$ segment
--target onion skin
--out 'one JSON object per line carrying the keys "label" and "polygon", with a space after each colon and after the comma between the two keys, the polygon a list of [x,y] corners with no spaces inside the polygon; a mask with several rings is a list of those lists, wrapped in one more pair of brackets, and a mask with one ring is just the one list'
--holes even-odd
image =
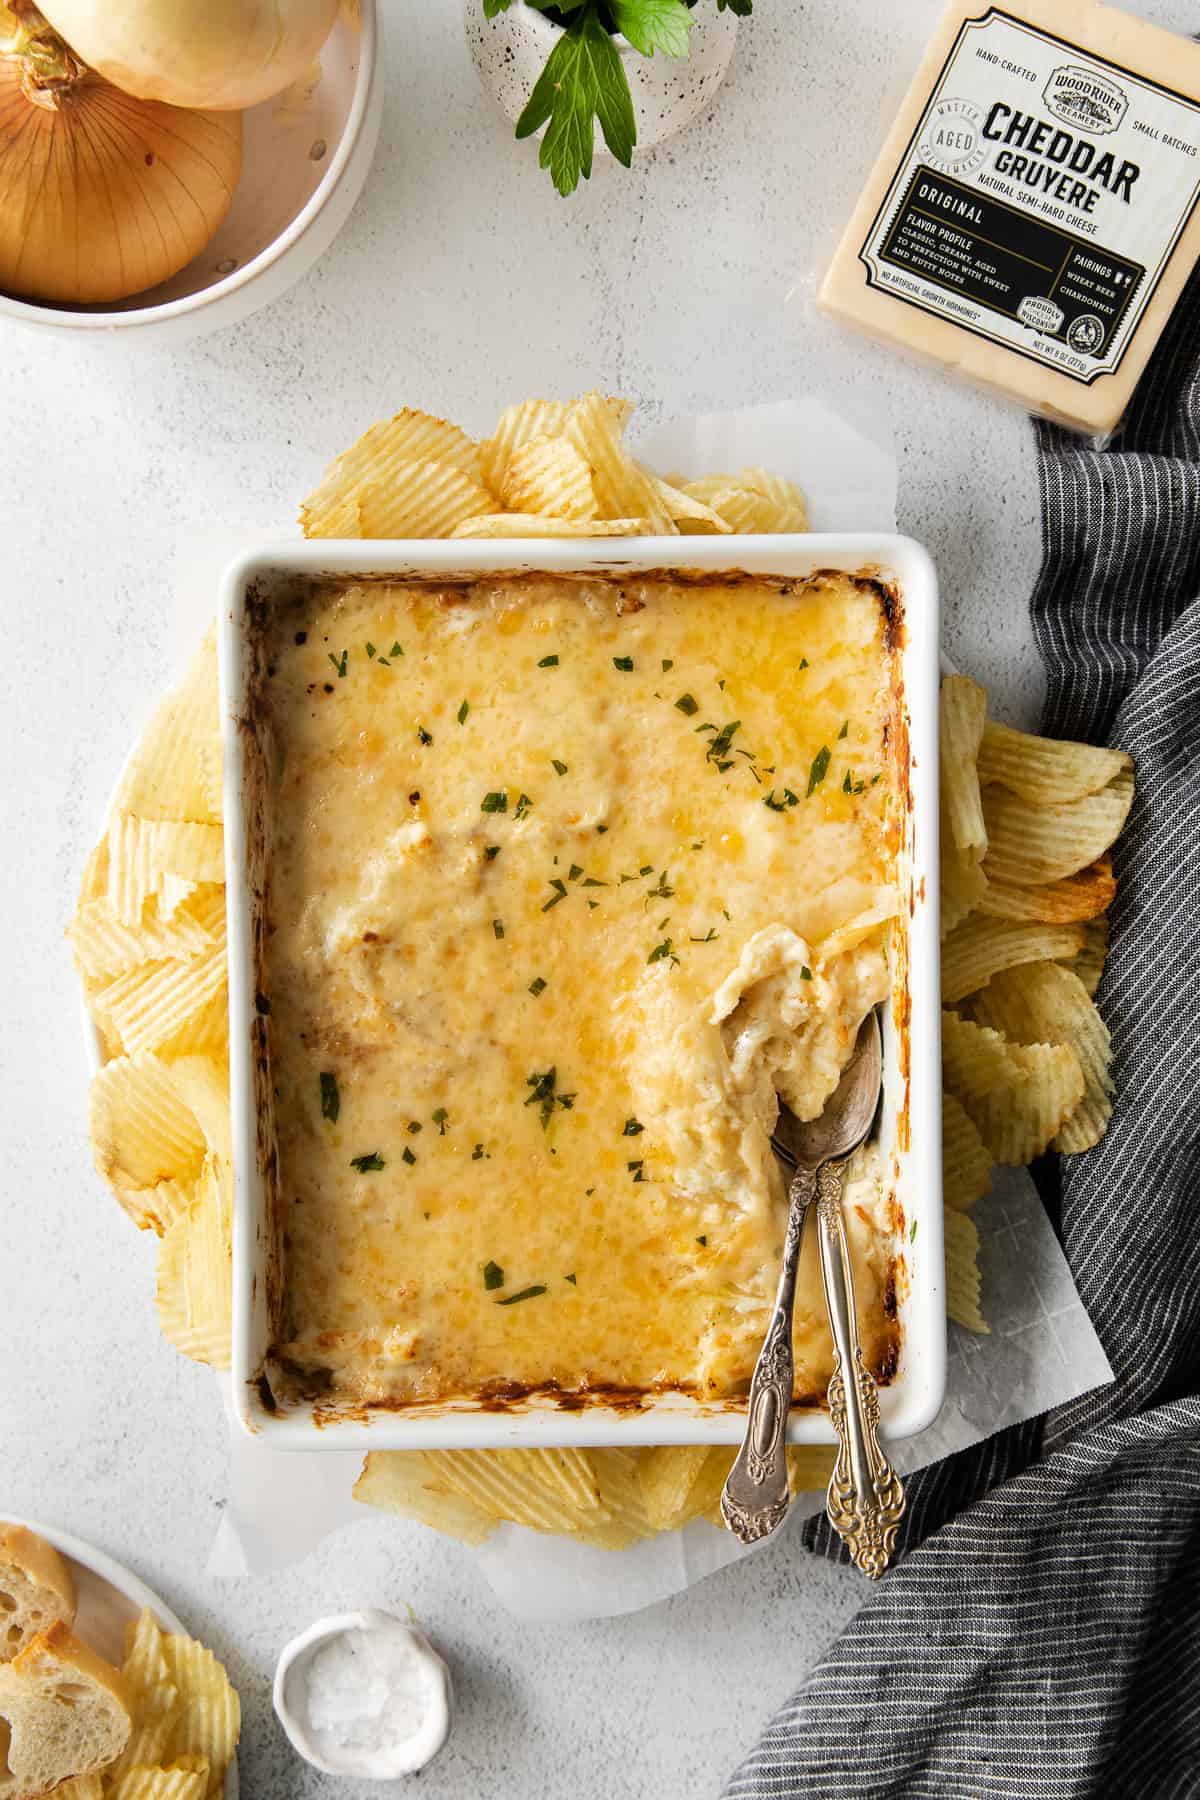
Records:
{"label": "onion skin", "polygon": [[81,59],[127,93],[179,106],[211,110],[244,109],[270,98],[308,73],[335,21],[340,0],[49,0],[48,5],[39,0],[41,11]]}
{"label": "onion skin", "polygon": [[0,60],[0,289],[25,298],[70,304],[114,302],[158,285],[188,263],[209,242],[227,213],[241,169],[242,124],[238,113],[195,113],[131,97],[87,72],[47,102],[27,89],[19,59]]}

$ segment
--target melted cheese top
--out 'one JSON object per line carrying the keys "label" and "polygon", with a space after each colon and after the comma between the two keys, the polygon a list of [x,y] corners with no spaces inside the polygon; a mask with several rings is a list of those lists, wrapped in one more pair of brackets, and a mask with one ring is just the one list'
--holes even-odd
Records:
{"label": "melted cheese top", "polygon": [[[888,945],[898,902],[893,849],[898,782],[888,746],[895,680],[878,590],[832,574],[805,582],[497,578],[450,589],[417,584],[344,586],[279,606],[269,629],[260,701],[270,744],[267,987],[286,1262],[282,1360],[357,1400],[395,1404],[555,1386],[572,1391],[679,1389],[713,1397],[745,1393],[773,1299],[784,1221],[784,1191],[768,1142],[780,1093],[800,1117],[816,1116],[836,1084],[864,1014],[889,993]],[[886,1374],[895,1338],[884,1300],[893,1248],[877,1158],[861,1153],[848,1209],[866,1354]],[[806,1243],[796,1302],[796,1396],[823,1394],[831,1357],[813,1243]]]}

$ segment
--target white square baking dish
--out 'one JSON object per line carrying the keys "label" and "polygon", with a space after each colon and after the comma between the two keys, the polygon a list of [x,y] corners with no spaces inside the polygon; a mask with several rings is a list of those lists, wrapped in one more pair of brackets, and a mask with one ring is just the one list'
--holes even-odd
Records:
{"label": "white square baking dish", "polygon": [[[637,1411],[603,1404],[561,1406],[551,1397],[529,1397],[497,1411],[495,1403],[463,1400],[405,1410],[323,1402],[281,1408],[265,1375],[282,1288],[282,1263],[267,1190],[274,1151],[269,1079],[256,973],[263,931],[264,839],[252,775],[258,747],[247,688],[252,674],[247,600],[260,606],[301,583],[336,578],[450,581],[512,571],[624,573],[677,569],[800,578],[831,569],[876,578],[894,598],[900,623],[901,702],[911,764],[900,880],[907,902],[898,925],[900,978],[885,1020],[885,1066],[879,1149],[903,1218],[894,1281],[900,1339],[898,1370],[881,1392],[882,1424],[888,1438],[911,1436],[931,1423],[943,1402],[946,1358],[941,1168],[938,871],[938,703],[940,616],[935,570],[921,545],[897,535],[816,534],[771,537],[505,541],[310,541],[244,554],[225,571],[220,603],[219,631],[229,946],[231,1075],[235,1191],[233,1233],[233,1383],[237,1416],[245,1429],[276,1449],[393,1449],[740,1442],[745,1403],[651,1394]],[[824,1408],[793,1407],[787,1436],[794,1443],[833,1443],[833,1431]]]}

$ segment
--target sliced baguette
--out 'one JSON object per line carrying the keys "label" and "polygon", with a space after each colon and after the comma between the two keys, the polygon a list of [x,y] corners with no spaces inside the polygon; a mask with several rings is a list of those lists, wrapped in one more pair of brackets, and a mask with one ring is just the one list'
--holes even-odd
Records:
{"label": "sliced baguette", "polygon": [[113,1763],[129,1740],[132,1724],[127,1688],[120,1673],[59,1622],[38,1635],[11,1663],[0,1667],[0,1800],[35,1800],[71,1779],[93,1774]]}
{"label": "sliced baguette", "polygon": [[12,1660],[38,1633],[55,1623],[73,1624],[76,1607],[75,1589],[68,1567],[58,1551],[24,1527],[0,1525],[0,1663]]}

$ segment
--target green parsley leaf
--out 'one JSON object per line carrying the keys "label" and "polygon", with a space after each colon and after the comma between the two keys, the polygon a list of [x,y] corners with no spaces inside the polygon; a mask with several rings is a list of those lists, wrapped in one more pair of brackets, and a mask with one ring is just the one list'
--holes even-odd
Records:
{"label": "green parsley leaf", "polygon": [[405,1146],[402,1155],[402,1159],[406,1164],[411,1165],[415,1164],[417,1159],[415,1154],[409,1146]]}
{"label": "green parsley leaf", "polygon": [[483,1277],[485,1290],[494,1290],[504,1286],[504,1273],[502,1268],[490,1259],[483,1267]]}
{"label": "green parsley leaf", "polygon": [[503,922],[500,918],[494,918],[492,922],[494,935],[497,940],[505,938],[505,930]]}
{"label": "green parsley leaf", "polygon": [[661,660],[661,665],[663,672],[669,671],[674,665],[673,659],[664,659]]}
{"label": "green parsley leaf", "polygon": [[500,845],[490,845],[485,847],[484,853],[486,861],[491,861],[495,859],[500,852]]}
{"label": "green parsley leaf", "polygon": [[850,772],[848,769],[844,776],[842,787],[843,792],[849,794],[853,793],[853,780]]}
{"label": "green parsley leaf", "polygon": [[469,714],[470,709],[469,702],[464,698],[460,705],[457,714],[457,720],[460,725],[464,724]]}
{"label": "green parsley leaf", "polygon": [[808,669],[810,665],[807,657],[803,657],[797,667],[802,671]]}
{"label": "green parsley leaf", "polygon": [[595,828],[597,834],[602,835],[607,833],[610,827],[605,823],[598,823]]}
{"label": "green parsley leaf", "polygon": [[914,1218],[910,1231],[909,1240],[910,1244],[914,1242],[916,1238],[918,1221]]}
{"label": "green parsley leaf", "polygon": [[446,1128],[449,1118],[448,1110],[440,1106],[431,1113],[431,1120],[439,1126],[439,1136],[446,1136]]}
{"label": "green parsley leaf", "polygon": [[484,13],[486,18],[491,19],[496,17],[501,12],[508,9],[511,0],[483,0]]}
{"label": "green parsley leaf", "polygon": [[693,716],[699,709],[698,703],[690,693],[684,693],[674,704],[676,709],[688,716]]}
{"label": "green parsley leaf", "polygon": [[628,1171],[630,1171],[634,1182],[640,1182],[644,1181],[644,1163],[643,1159],[635,1159],[627,1162],[626,1166]]}
{"label": "green parsley leaf", "polygon": [[486,1152],[482,1143],[476,1143],[473,1148],[472,1153],[472,1160],[481,1160],[487,1158],[489,1154]]}
{"label": "green parsley leaf", "polygon": [[826,746],[822,746],[813,760],[810,770],[806,795],[810,797],[825,778],[828,771],[831,758],[831,750]]}
{"label": "green parsley leaf", "polygon": [[421,1121],[414,1120],[409,1122],[406,1128],[409,1134],[414,1135],[419,1134],[423,1128]]}
{"label": "green parsley leaf", "polygon": [[389,652],[389,656],[393,658],[404,655],[403,649],[398,641],[394,641]]}
{"label": "green parsley leaf", "polygon": [[642,55],[650,56],[657,50],[674,59],[688,56],[689,35],[693,22],[690,12],[682,0],[609,0],[609,10],[614,25]]}
{"label": "green parsley leaf", "polygon": [[635,1117],[631,1116],[626,1119],[622,1133],[623,1136],[635,1136],[641,1134],[644,1130],[644,1125]]}
{"label": "green parsley leaf", "polygon": [[838,734],[838,741],[844,740],[848,737],[849,723],[848,719],[843,722]]}
{"label": "green parsley leaf", "polygon": [[535,997],[539,997],[545,989],[547,985],[545,979],[538,976],[529,985],[528,992]]}
{"label": "green parsley leaf", "polygon": [[575,1273],[564,1275],[565,1282],[566,1281],[573,1285],[577,1285],[577,1279]]}
{"label": "green parsley leaf", "polygon": [[533,806],[533,802],[528,795],[522,792],[518,798],[514,812],[514,819],[519,820],[523,819]]}
{"label": "green parsley leaf", "polygon": [[535,1284],[497,1301],[496,1304],[503,1306],[509,1306],[544,1294],[548,1291],[544,1284]]}
{"label": "green parsley leaf", "polygon": [[564,899],[568,897],[568,891],[564,883],[560,879],[556,878],[551,880],[549,884],[555,891],[551,898],[542,906],[541,911],[547,912]]}
{"label": "green parsley leaf", "polygon": [[679,961],[673,950],[672,941],[668,936],[655,946],[647,957],[647,964],[653,964],[662,960],[669,960],[674,965],[678,965]]}
{"label": "green parsley leaf", "polygon": [[[602,879],[589,876],[584,879],[582,884],[584,888],[597,888],[606,887],[610,884]],[[588,903],[594,905],[594,902]]]}
{"label": "green parsley leaf", "polygon": [[385,1161],[378,1152],[362,1154],[351,1159],[351,1166],[363,1173],[381,1170],[385,1167]]}
{"label": "green parsley leaf", "polygon": [[599,119],[605,142],[615,158],[628,168],[636,138],[636,123],[628,84],[616,44],[598,17],[593,0],[586,0],[563,29],[516,125],[516,138],[525,139],[547,124],[539,155],[540,166],[549,169],[557,191],[565,197],[592,174],[594,119]]}
{"label": "green parsley leaf", "polygon": [[698,1236],[695,1241],[703,1247],[707,1247],[707,1234]]}
{"label": "green parsley leaf", "polygon": [[668,898],[673,896],[676,890],[668,883],[669,871],[665,869],[661,872],[657,885],[647,890],[647,897],[661,897]]}
{"label": "green parsley leaf", "polygon": [[485,794],[481,804],[481,812],[486,813],[507,813],[507,794],[503,791],[493,791]]}
{"label": "green parsley leaf", "polygon": [[806,965],[802,965],[800,973],[802,980],[809,981],[813,981],[813,974],[810,968]]}
{"label": "green parsley leaf", "polygon": [[432,744],[433,738],[431,734],[420,724],[417,729],[417,734],[419,742],[424,746]]}
{"label": "green parsley leaf", "polygon": [[568,879],[572,881],[578,880],[583,873],[583,869],[581,865],[573,863],[569,866],[568,875]]}
{"label": "green parsley leaf", "polygon": [[556,758],[552,758],[552,766],[560,777],[564,775],[568,772],[568,765],[564,762]]}
{"label": "green parsley leaf", "polygon": [[346,678],[348,663],[348,651],[344,649],[341,653],[340,658],[328,653],[329,660],[336,670],[339,678]]}
{"label": "green parsley leaf", "polygon": [[337,1122],[340,1110],[340,1093],[336,1077],[332,1072],[321,1072],[319,1078],[321,1109],[322,1117],[331,1122]]}
{"label": "green parsley leaf", "polygon": [[372,642],[368,640],[365,645],[366,652],[369,658],[373,659],[377,652],[376,647]]}
{"label": "green parsley leaf", "polygon": [[558,666],[560,660],[558,654],[551,654],[539,660],[537,664],[537,668],[546,668]]}
{"label": "green parsley leaf", "polygon": [[624,672],[632,672],[634,667],[632,656],[613,657],[613,666],[617,669]]}
{"label": "green parsley leaf", "polygon": [[763,804],[771,810],[778,812],[786,811],[787,803],[785,798],[776,799],[774,788],[763,799]]}
{"label": "green parsley leaf", "polygon": [[689,937],[689,942],[703,944],[715,941],[719,935],[711,926],[703,937],[697,937],[693,936]]}
{"label": "green parsley leaf", "polygon": [[718,11],[728,10],[736,16],[744,17],[752,15],[753,5],[753,0],[717,0]]}

